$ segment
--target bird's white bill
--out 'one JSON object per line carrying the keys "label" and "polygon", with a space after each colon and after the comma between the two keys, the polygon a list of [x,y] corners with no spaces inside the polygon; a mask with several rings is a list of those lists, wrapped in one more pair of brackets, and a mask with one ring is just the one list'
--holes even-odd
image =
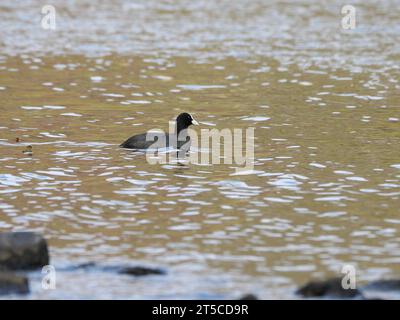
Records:
{"label": "bird's white bill", "polygon": [[199,124],[196,120],[192,118],[192,124],[195,125],[199,125]]}

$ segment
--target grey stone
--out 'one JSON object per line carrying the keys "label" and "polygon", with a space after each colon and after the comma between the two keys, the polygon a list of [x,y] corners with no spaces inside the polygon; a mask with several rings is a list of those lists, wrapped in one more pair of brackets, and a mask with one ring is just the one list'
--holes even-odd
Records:
{"label": "grey stone", "polygon": [[256,295],[249,293],[251,294],[246,294],[240,297],[239,300],[258,300],[258,297]]}
{"label": "grey stone", "polygon": [[49,254],[46,240],[39,234],[31,232],[10,232],[6,233],[0,233],[0,270],[28,270],[42,267],[49,264]]}
{"label": "grey stone", "polygon": [[158,275],[164,275],[165,273],[166,272],[160,269],[137,266],[134,266],[136,267],[125,267],[119,270],[119,273],[124,274],[135,276]]}
{"label": "grey stone", "polygon": [[363,287],[363,289],[372,290],[392,291],[399,291],[400,293],[400,279],[387,279],[383,280],[377,280],[370,283]]}
{"label": "grey stone", "polygon": [[11,294],[25,294],[29,293],[29,283],[27,277],[20,275],[15,274],[6,272],[0,272],[0,295]]}
{"label": "grey stone", "polygon": [[362,297],[361,296],[361,292],[357,289],[344,289],[342,286],[342,278],[331,278],[331,279],[320,281],[311,281],[304,285],[295,292],[304,297],[309,297],[332,298],[354,298],[358,296]]}
{"label": "grey stone", "polygon": [[365,298],[369,300],[400,300],[400,279],[385,279],[373,281],[360,288],[361,289]]}

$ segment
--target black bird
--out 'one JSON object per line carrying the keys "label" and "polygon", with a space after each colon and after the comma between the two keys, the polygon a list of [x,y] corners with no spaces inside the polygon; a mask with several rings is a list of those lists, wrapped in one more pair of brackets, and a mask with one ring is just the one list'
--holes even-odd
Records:
{"label": "black bird", "polygon": [[163,134],[159,132],[149,132],[132,136],[119,146],[123,148],[136,149],[149,149],[150,147],[156,149],[170,147],[172,147],[180,149],[184,147],[189,147],[190,142],[190,138],[187,134],[187,128],[191,125],[198,125],[198,122],[188,113],[181,113],[176,119],[175,133],[170,135],[168,134]]}

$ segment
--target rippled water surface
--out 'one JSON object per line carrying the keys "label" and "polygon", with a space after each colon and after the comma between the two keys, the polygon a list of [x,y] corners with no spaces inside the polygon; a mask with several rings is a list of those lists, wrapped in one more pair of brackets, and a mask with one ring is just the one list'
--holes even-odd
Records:
{"label": "rippled water surface", "polygon": [[[37,1],[5,2],[0,5],[0,152],[0,231],[33,230],[41,232],[49,239],[52,262],[58,269],[57,291],[40,290],[40,275],[32,274],[32,298],[235,298],[250,291],[262,298],[292,298],[295,287],[312,278],[339,275],[343,264],[355,264],[360,281],[400,276],[399,209],[400,199],[399,8],[395,1],[355,1],[361,20],[354,31],[340,29],[340,2],[284,1],[193,2],[119,1],[95,6],[91,1],[55,1],[59,16],[56,31],[41,30],[39,21],[41,4]],[[117,146],[129,136],[154,128],[168,129],[168,121],[187,110],[200,122],[201,128],[255,128],[255,170],[235,174],[235,165],[223,164],[149,165],[144,154],[121,149]],[[142,264],[163,267],[168,275],[136,279],[101,271],[69,270],[69,266],[92,261],[104,265]],[[32,154],[25,152],[27,145],[32,145]]]}

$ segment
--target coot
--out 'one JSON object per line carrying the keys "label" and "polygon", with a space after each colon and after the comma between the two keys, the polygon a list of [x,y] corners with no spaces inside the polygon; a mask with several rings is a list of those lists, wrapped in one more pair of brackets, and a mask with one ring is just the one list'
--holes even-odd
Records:
{"label": "coot", "polygon": [[172,147],[180,149],[185,146],[185,149],[189,147],[190,143],[190,138],[187,134],[187,128],[191,125],[198,125],[198,122],[188,113],[181,113],[176,119],[175,133],[170,135],[168,134],[162,134],[159,132],[149,132],[132,136],[119,146],[123,148],[136,149],[147,149],[151,147],[151,149],[156,149],[168,147]]}

